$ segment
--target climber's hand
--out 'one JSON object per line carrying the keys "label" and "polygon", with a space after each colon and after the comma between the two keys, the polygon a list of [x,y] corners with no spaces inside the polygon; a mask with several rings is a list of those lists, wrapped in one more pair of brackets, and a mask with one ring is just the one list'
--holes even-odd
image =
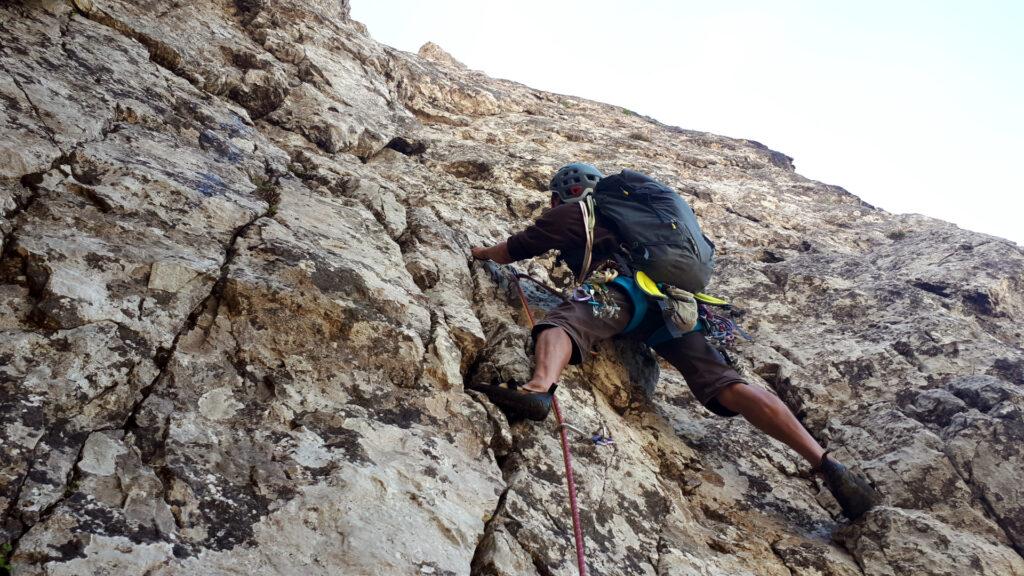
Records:
{"label": "climber's hand", "polygon": [[503,242],[491,247],[475,247],[471,248],[471,253],[473,258],[483,260],[491,260],[499,264],[508,264],[513,261],[508,251],[507,244]]}
{"label": "climber's hand", "polygon": [[471,250],[472,258],[480,260],[486,260],[490,258],[487,253],[489,249],[485,247],[472,247]]}

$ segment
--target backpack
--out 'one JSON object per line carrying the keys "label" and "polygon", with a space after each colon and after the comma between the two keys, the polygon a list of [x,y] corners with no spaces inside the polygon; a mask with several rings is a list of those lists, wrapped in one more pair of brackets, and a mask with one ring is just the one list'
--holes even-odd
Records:
{"label": "backpack", "polygon": [[656,282],[671,285],[693,293],[701,292],[708,283],[714,268],[714,245],[701,231],[694,212],[685,200],[669,187],[641,173],[624,169],[621,173],[603,178],[596,185],[592,195],[597,215],[606,226],[613,230],[621,241],[627,265],[634,270],[641,270]]}

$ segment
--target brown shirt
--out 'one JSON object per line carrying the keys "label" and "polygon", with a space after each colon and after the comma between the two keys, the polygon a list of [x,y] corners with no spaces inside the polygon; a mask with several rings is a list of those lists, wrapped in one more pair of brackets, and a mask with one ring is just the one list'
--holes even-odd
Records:
{"label": "brown shirt", "polygon": [[[585,254],[586,240],[584,224],[580,206],[576,203],[558,205],[544,212],[534,224],[508,238],[507,245],[510,256],[515,261],[539,256],[551,250],[559,251],[561,257],[574,273],[578,274]],[[610,259],[619,246],[619,241],[613,232],[598,220],[595,226],[591,270],[595,269],[606,260]]]}

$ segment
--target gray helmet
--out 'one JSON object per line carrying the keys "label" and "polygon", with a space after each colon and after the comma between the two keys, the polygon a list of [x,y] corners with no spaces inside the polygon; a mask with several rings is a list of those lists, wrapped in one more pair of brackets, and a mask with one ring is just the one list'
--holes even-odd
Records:
{"label": "gray helmet", "polygon": [[595,167],[589,164],[576,162],[564,166],[557,171],[550,182],[550,188],[553,193],[557,194],[563,202],[568,203],[580,201],[593,191],[597,183],[604,175]]}

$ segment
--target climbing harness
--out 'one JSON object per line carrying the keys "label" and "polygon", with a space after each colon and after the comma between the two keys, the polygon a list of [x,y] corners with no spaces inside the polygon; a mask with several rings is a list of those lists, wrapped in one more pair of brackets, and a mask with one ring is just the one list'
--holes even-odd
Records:
{"label": "climbing harness", "polygon": [[619,273],[614,266],[603,266],[594,271],[587,282],[576,288],[568,298],[560,291],[525,273],[520,272],[510,266],[515,279],[527,280],[544,291],[561,299],[587,303],[592,306],[594,315],[600,317],[612,317],[621,309],[608,294],[608,285],[617,285],[627,293],[633,306],[634,314],[621,334],[627,334],[639,326],[653,302],[668,302],[671,308],[663,311],[667,323],[672,322],[679,330],[674,333],[667,327],[660,327],[645,342],[648,346],[653,347],[691,332],[700,331],[718,348],[731,347],[735,344],[737,335],[748,341],[753,341],[752,337],[732,319],[735,310],[732,304],[724,299],[704,293],[690,293],[672,286],[656,283],[641,271],[637,271],[633,278]]}
{"label": "climbing harness", "polygon": [[[552,403],[558,424],[565,468],[571,510],[578,567],[580,576],[587,576],[586,568],[583,538],[577,500],[576,488],[573,473],[571,458],[565,424],[557,397],[553,396]],[[522,288],[517,277],[515,286],[529,322],[530,328],[534,327],[535,321]]]}

